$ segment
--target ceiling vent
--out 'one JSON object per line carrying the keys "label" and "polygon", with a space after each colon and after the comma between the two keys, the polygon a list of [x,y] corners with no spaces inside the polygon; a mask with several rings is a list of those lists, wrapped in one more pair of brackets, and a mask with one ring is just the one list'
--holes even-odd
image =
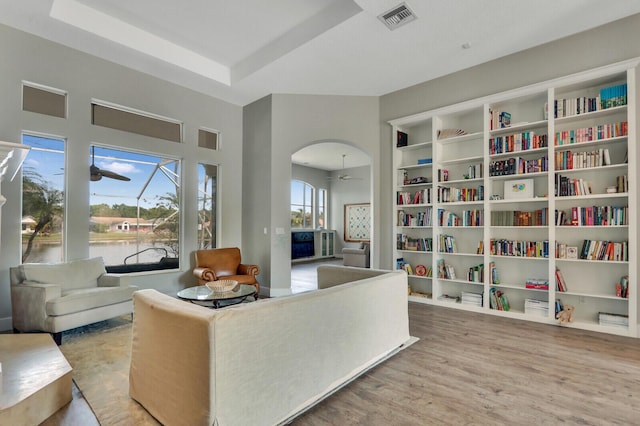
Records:
{"label": "ceiling vent", "polygon": [[401,3],[401,4],[382,14],[377,17],[391,30],[394,30],[416,19],[417,18],[413,11],[408,7],[406,3]]}

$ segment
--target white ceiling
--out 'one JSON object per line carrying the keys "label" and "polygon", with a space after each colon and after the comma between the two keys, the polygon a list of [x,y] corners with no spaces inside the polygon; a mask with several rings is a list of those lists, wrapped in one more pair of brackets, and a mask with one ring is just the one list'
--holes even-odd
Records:
{"label": "white ceiling", "polygon": [[0,22],[59,43],[239,105],[245,105],[271,93],[378,96],[573,34],[640,12],[640,0],[405,0],[419,18],[393,31],[386,28],[376,17],[399,4],[400,0],[235,0],[0,0]]}

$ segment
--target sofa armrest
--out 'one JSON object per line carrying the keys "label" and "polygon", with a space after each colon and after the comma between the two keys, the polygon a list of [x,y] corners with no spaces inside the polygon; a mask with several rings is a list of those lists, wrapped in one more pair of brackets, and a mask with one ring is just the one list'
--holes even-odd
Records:
{"label": "sofa armrest", "polygon": [[258,265],[248,264],[240,264],[238,268],[238,275],[250,275],[255,276],[259,274],[260,270]]}
{"label": "sofa armrest", "polygon": [[14,328],[22,332],[35,331],[51,331],[46,329],[45,322],[47,317],[46,308],[46,302],[62,296],[62,286],[57,284],[45,284],[26,281],[22,283],[11,286],[12,318]]}
{"label": "sofa armrest", "polygon": [[342,251],[343,254],[364,255],[365,255],[365,249],[357,248],[343,248]]}
{"label": "sofa armrest", "polygon": [[215,272],[211,269],[206,267],[196,267],[193,271],[194,276],[198,279],[200,283],[212,281],[218,280],[217,279]]}
{"label": "sofa armrest", "polygon": [[98,287],[129,287],[131,281],[129,276],[117,274],[111,274],[107,273],[102,275],[98,278],[97,283]]}

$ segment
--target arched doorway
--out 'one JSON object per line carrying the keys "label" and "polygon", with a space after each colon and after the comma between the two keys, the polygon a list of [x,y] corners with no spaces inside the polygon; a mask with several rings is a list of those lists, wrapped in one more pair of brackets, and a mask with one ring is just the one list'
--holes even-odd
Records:
{"label": "arched doorway", "polygon": [[[293,153],[291,157],[291,176],[292,188],[291,199],[292,266],[291,287],[293,293],[315,289],[315,269],[319,264],[326,263],[342,264],[342,248],[360,246],[360,241],[352,241],[345,217],[345,211],[348,215],[351,206],[365,206],[370,210],[374,201],[373,194],[371,156],[364,151],[345,141],[316,141]],[[294,191],[301,187],[306,188],[308,196],[310,187],[313,193],[312,205],[301,204]],[[297,257],[294,244],[304,245],[305,241],[309,244],[314,244],[314,255]],[[368,216],[369,226],[367,235],[360,235],[362,241],[373,239],[371,215]],[[307,215],[302,221],[299,217],[302,211]],[[299,223],[311,224],[311,226],[299,227]],[[299,252],[308,253],[303,247]],[[313,242],[309,243],[309,238],[313,238]],[[307,197],[303,203],[308,201]]]}

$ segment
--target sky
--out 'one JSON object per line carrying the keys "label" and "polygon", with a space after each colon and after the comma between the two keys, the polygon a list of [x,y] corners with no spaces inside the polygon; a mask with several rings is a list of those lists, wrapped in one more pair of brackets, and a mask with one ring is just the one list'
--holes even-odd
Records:
{"label": "sky", "polygon": [[[168,192],[175,192],[174,183],[161,171],[156,171],[146,189],[141,193],[158,163],[163,162],[162,158],[156,156],[100,147],[95,147],[95,165],[101,169],[111,171],[128,177],[132,180],[128,182],[103,177],[100,181],[90,183],[91,204],[123,204],[135,206],[140,195],[140,207],[150,208],[156,205],[159,197],[164,195]],[[29,170],[34,170],[53,186],[64,191],[64,141],[60,140],[29,135],[23,135],[23,143],[32,147],[24,162],[23,173]],[[168,175],[174,177],[171,172],[175,172],[175,161],[167,164],[166,171]],[[89,179],[89,167],[91,163],[91,154],[87,152],[87,179]],[[181,174],[178,166],[177,175]]]}

